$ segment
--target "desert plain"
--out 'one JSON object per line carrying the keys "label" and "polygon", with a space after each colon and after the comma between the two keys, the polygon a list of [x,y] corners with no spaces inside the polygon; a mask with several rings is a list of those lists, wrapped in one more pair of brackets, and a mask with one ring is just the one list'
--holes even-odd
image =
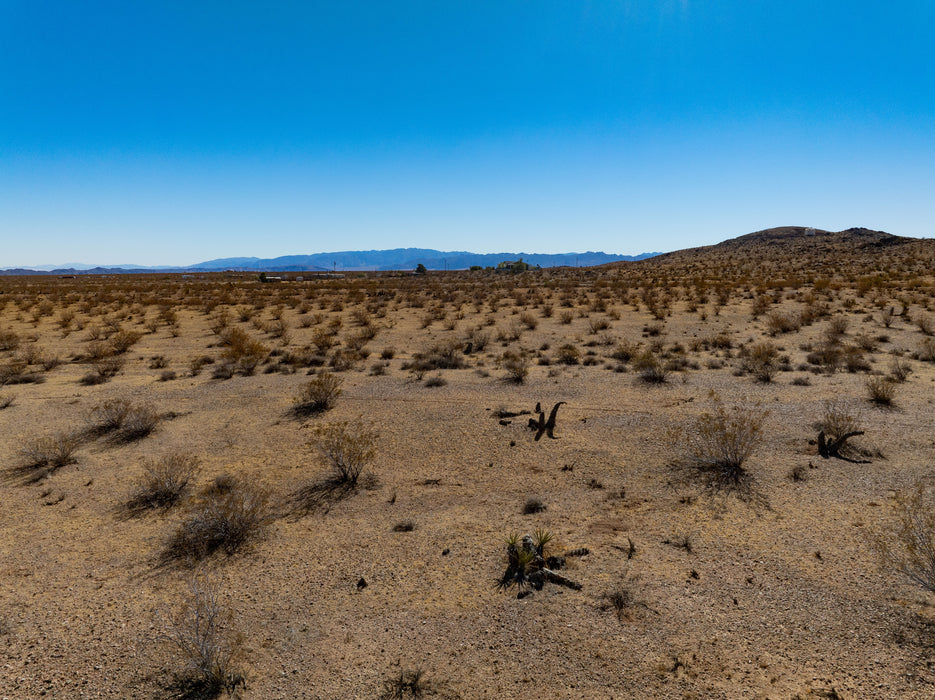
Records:
{"label": "desert plain", "polygon": [[[860,229],[828,232],[788,227],[636,262],[588,268],[325,275],[291,272],[266,283],[249,273],[0,277],[0,698],[405,698],[931,698],[935,692],[935,614],[932,593],[912,577],[911,518],[930,528],[935,426],[935,243]],[[341,481],[321,446],[330,438],[359,458],[360,478]],[[171,497],[155,499],[149,474],[175,465],[183,477]],[[742,456],[729,470],[709,459],[725,442]],[[534,562],[517,555],[527,534],[544,550]],[[835,420],[853,429],[833,450]],[[551,436],[540,428],[558,403]]]}

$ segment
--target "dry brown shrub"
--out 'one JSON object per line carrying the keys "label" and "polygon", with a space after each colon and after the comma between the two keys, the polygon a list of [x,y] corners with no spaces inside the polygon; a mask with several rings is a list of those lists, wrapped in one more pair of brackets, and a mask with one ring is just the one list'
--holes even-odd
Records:
{"label": "dry brown shrub", "polygon": [[895,543],[889,538],[878,538],[876,544],[881,554],[885,567],[894,570],[929,592],[935,592],[935,503],[930,492],[923,482],[918,482],[907,496],[902,497],[899,502],[899,521],[895,534]]}
{"label": "dry brown shrub", "polygon": [[52,435],[30,439],[18,450],[20,464],[8,471],[8,475],[15,479],[23,479],[30,483],[43,479],[62,467],[75,462],[74,454],[82,442],[78,435],[72,432],[60,432]]}
{"label": "dry brown shrub", "polygon": [[331,480],[335,483],[353,485],[357,484],[365,467],[372,461],[376,454],[375,442],[379,436],[378,432],[365,426],[359,419],[353,422],[344,421],[315,427],[309,446],[314,448],[332,472]]}
{"label": "dry brown shrub", "polygon": [[708,485],[718,489],[726,488],[731,489],[747,486],[748,473],[743,465],[758,444],[768,412],[756,405],[751,407],[736,406],[728,408],[717,398],[714,409],[701,414],[686,427],[673,430],[671,436],[678,452],[677,460],[680,465],[700,474],[707,480]]}
{"label": "dry brown shrub", "polygon": [[877,405],[888,406],[892,405],[896,391],[896,382],[889,377],[881,376],[873,376],[868,378],[865,384],[867,389],[869,400]]}
{"label": "dry brown shrub", "polygon": [[216,698],[225,692],[233,698],[238,687],[245,684],[244,676],[234,666],[238,644],[232,630],[232,615],[222,604],[217,586],[205,578],[193,577],[189,583],[189,594],[178,613],[164,622],[160,639],[176,650],[181,656],[184,666],[171,685],[172,697],[187,698]]}
{"label": "dry brown shrub", "polygon": [[179,562],[193,564],[221,551],[230,556],[241,550],[261,534],[271,517],[268,505],[268,495],[264,490],[248,482],[233,479],[223,488],[214,488],[207,491],[195,502],[167,543],[162,556],[163,563]]}
{"label": "dry brown shrub", "polygon": [[343,380],[330,372],[322,372],[304,385],[300,394],[296,399],[292,409],[295,414],[303,416],[326,411],[332,408],[342,392],[341,387]]}
{"label": "dry brown shrub", "polygon": [[199,460],[196,456],[178,453],[164,456],[158,459],[147,459],[143,466],[144,472],[126,505],[126,509],[132,513],[136,513],[154,509],[168,510],[179,502],[198,470]]}

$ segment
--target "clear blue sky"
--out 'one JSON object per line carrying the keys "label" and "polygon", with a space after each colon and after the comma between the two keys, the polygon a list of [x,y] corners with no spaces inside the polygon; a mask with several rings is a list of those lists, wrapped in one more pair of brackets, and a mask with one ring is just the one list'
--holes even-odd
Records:
{"label": "clear blue sky", "polygon": [[0,0],[0,267],[72,262],[178,264],[239,255],[262,257],[350,249],[427,247],[485,252],[559,252],[593,250],[631,254],[707,244],[776,225],[804,225],[835,230],[859,225],[911,236],[935,236],[935,1],[756,0],[379,1],[298,2],[90,0]]}

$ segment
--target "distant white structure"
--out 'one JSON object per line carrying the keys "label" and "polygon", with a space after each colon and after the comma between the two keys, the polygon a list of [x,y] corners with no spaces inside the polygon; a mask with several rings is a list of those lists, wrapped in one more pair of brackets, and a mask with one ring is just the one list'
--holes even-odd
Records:
{"label": "distant white structure", "polygon": [[817,233],[816,229],[812,228],[806,228],[804,232],[806,236],[813,236]]}

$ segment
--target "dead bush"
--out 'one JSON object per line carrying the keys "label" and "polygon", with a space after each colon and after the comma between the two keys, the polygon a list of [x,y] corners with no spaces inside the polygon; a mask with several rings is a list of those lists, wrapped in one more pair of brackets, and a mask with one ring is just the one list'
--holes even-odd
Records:
{"label": "dead bush", "polygon": [[103,435],[108,434],[114,442],[130,442],[144,438],[154,430],[160,419],[159,415],[152,406],[145,404],[135,404],[125,399],[114,399],[99,405],[92,409],[89,416],[89,421],[92,425],[92,432]]}
{"label": "dead bush", "polygon": [[76,461],[74,455],[81,443],[80,439],[75,433],[67,432],[60,432],[53,435],[36,438],[27,441],[19,450],[20,464],[9,471],[9,475],[14,478],[21,478],[30,483],[38,481],[50,475],[60,468]]}
{"label": "dead bush", "polygon": [[220,334],[221,341],[226,346],[222,354],[222,358],[232,365],[233,369],[238,373],[247,376],[253,374],[257,366],[267,354],[268,348],[260,342],[254,339],[244,330],[238,327],[229,327]]}
{"label": "dead bush", "polygon": [[639,377],[642,382],[650,384],[659,384],[664,383],[668,380],[669,371],[657,357],[648,349],[635,358],[634,363],[634,369],[639,373]]}
{"label": "dead bush", "polygon": [[330,372],[322,372],[304,385],[300,394],[295,400],[292,410],[295,415],[305,416],[326,411],[331,409],[342,392],[341,387],[344,380]]}
{"label": "dead bush", "polygon": [[741,366],[743,370],[752,374],[757,381],[770,384],[778,371],[778,351],[772,343],[764,341],[741,350]]}
{"label": "dead bush", "polygon": [[580,350],[574,344],[568,343],[561,346],[557,349],[557,361],[562,364],[569,365],[574,365],[580,363]]}
{"label": "dead bush", "polygon": [[893,379],[883,376],[873,376],[868,378],[865,384],[868,393],[868,397],[870,401],[876,404],[884,406],[888,406],[892,405],[896,390],[896,383]]}
{"label": "dead bush", "polygon": [[527,377],[529,369],[529,362],[525,353],[508,351],[504,353],[500,360],[503,367],[507,373],[505,377],[506,381],[516,384],[523,384]]}

